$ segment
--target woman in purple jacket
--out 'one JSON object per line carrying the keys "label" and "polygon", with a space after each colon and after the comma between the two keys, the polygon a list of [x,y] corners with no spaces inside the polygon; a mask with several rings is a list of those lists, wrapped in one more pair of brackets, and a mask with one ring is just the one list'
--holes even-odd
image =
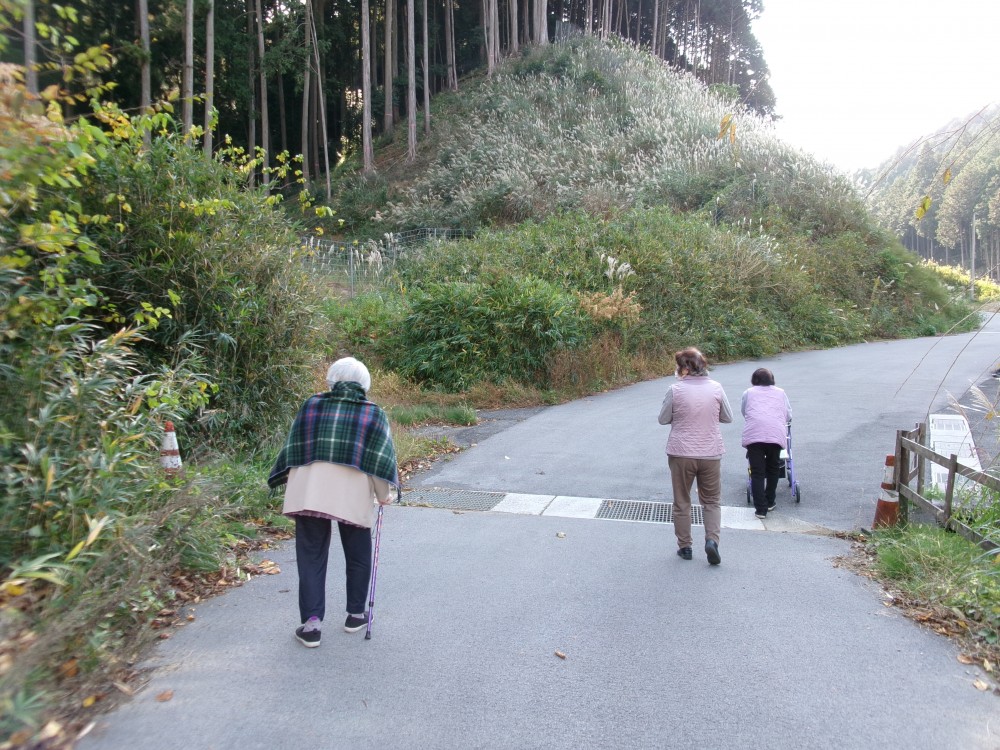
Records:
{"label": "woman in purple jacket", "polygon": [[666,448],[673,490],[673,520],[678,546],[677,554],[684,560],[692,560],[691,503],[690,490],[695,479],[704,518],[706,556],[710,565],[718,565],[721,561],[718,545],[721,527],[721,458],[725,451],[719,424],[733,422],[732,411],[722,386],[708,377],[708,364],[702,353],[694,347],[681,350],[675,354],[677,382],[670,386],[663,401],[658,420],[660,424],[671,424],[671,429]]}
{"label": "woman in purple jacket", "polygon": [[765,519],[768,511],[775,509],[776,490],[781,470],[780,458],[782,450],[787,448],[787,426],[790,422],[792,414],[790,405],[784,390],[775,386],[774,374],[764,367],[754,372],[751,378],[751,387],[743,393],[741,407],[745,422],[742,438],[750,468],[750,483],[756,518]]}

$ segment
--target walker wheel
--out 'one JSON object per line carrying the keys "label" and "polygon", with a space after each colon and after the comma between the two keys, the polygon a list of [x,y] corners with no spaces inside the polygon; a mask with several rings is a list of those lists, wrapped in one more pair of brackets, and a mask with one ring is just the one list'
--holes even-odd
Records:
{"label": "walker wheel", "polygon": [[794,495],[796,503],[800,503],[801,499],[801,495],[800,486],[798,482],[796,482],[794,488]]}

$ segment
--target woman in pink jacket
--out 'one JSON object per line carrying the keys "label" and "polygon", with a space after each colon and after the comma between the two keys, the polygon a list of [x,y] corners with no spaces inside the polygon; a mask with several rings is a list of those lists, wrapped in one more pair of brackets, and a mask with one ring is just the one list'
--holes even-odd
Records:
{"label": "woman in pink jacket", "polygon": [[710,565],[718,565],[721,561],[718,545],[721,527],[721,458],[725,451],[719,425],[734,421],[731,408],[722,386],[708,377],[708,364],[702,353],[696,348],[687,348],[675,353],[677,382],[670,386],[663,401],[658,420],[660,424],[671,424],[671,429],[666,448],[673,490],[673,520],[678,546],[677,554],[684,560],[692,560],[691,503],[690,490],[695,479],[704,518],[706,556]]}
{"label": "woman in pink jacket", "polygon": [[787,426],[791,420],[791,408],[785,392],[776,386],[773,373],[764,367],[754,372],[751,378],[751,387],[743,393],[741,407],[745,422],[742,438],[750,468],[751,493],[757,518],[764,519],[769,511],[775,509],[776,490],[781,470],[780,458],[782,450],[787,448]]}

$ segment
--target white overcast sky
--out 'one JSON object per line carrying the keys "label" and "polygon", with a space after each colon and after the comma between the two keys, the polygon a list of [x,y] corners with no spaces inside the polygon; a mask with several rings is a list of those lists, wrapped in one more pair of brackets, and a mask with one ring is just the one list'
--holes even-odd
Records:
{"label": "white overcast sky", "polygon": [[845,170],[876,166],[894,154],[896,149],[1000,99],[1000,0],[764,0],[764,11],[753,27],[771,72],[770,80],[777,102],[777,135],[783,140]]}

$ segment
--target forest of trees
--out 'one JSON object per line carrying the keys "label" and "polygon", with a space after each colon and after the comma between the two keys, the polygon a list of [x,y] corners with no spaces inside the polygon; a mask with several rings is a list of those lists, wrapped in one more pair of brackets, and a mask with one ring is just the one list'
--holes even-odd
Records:
{"label": "forest of trees", "polygon": [[210,152],[220,134],[230,135],[236,145],[265,151],[263,166],[277,153],[302,154],[306,181],[320,182],[338,162],[357,153],[364,171],[374,170],[372,138],[391,137],[405,120],[409,157],[415,154],[418,128],[430,130],[429,96],[443,90],[458,90],[461,77],[481,67],[489,74],[503,56],[517,55],[524,45],[542,45],[564,33],[618,35],[646,48],[677,69],[690,71],[706,84],[720,87],[757,114],[772,115],[775,102],[762,52],[750,25],[762,10],[762,0],[396,0],[360,0],[70,0],[60,5],[44,0],[23,0],[23,36],[10,40],[7,56],[32,71],[26,86],[35,91],[59,80],[47,72],[46,55],[104,44],[117,61],[116,88],[107,95],[127,112],[137,112],[164,98],[179,102],[181,123],[201,138]]}
{"label": "forest of trees", "polygon": [[927,259],[968,269],[974,264],[975,275],[985,275],[995,280],[1000,279],[1000,107],[995,106],[953,122],[867,175],[872,184],[869,193],[869,204],[880,222],[896,234],[908,248]]}

